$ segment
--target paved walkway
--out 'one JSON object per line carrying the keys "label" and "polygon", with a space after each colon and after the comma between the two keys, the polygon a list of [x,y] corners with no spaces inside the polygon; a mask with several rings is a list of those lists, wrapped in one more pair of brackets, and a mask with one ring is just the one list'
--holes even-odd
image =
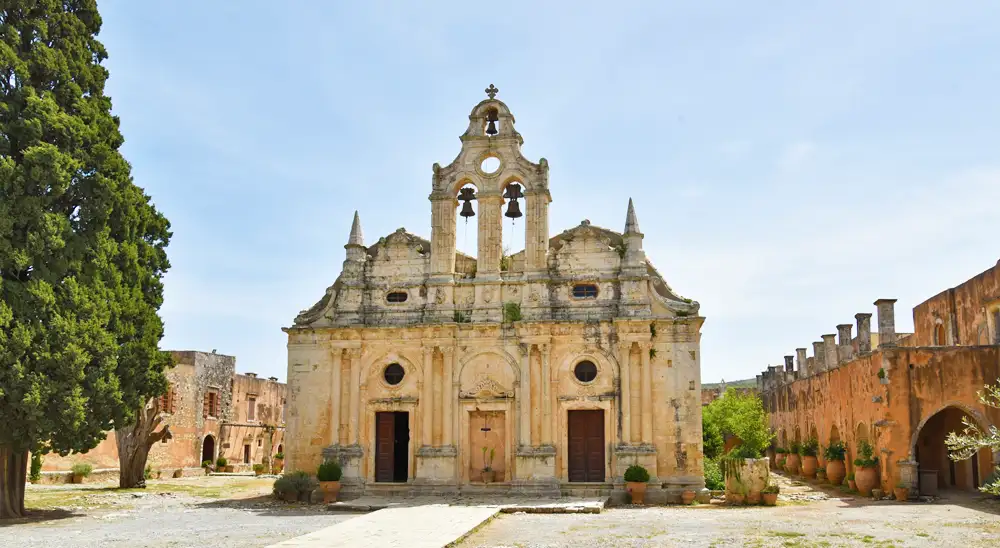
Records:
{"label": "paved walkway", "polygon": [[450,506],[441,504],[388,508],[370,513],[287,541],[272,545],[272,548],[301,547],[429,548],[441,548],[456,541],[498,514],[501,510],[499,506]]}

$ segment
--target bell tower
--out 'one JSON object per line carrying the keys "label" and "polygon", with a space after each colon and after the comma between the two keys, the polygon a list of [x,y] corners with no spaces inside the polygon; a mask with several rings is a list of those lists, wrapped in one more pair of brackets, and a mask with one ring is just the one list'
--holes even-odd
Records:
{"label": "bell tower", "polygon": [[[456,159],[444,167],[434,163],[430,200],[432,205],[431,266],[429,285],[447,286],[455,284],[456,224],[459,205],[478,225],[478,240],[476,284],[499,283],[501,278],[502,224],[505,218],[524,219],[525,276],[538,276],[546,270],[548,243],[548,205],[551,201],[548,185],[548,163],[543,157],[538,164],[524,158],[521,152],[522,138],[515,128],[515,119],[506,104],[496,98],[499,90],[491,84],[485,91],[488,97],[475,106],[469,116],[469,126],[460,139],[463,145]],[[493,298],[489,287],[476,291],[476,307],[500,308],[499,293]],[[454,300],[436,299],[436,305],[450,304],[454,309]],[[477,202],[479,213],[473,213],[469,201]],[[520,251],[515,243],[511,252]]]}

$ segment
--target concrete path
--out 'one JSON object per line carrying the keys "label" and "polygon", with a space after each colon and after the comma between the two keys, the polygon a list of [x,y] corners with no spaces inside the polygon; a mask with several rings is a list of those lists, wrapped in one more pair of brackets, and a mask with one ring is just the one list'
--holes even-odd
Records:
{"label": "concrete path", "polygon": [[364,496],[350,501],[333,503],[327,506],[329,510],[337,512],[369,512],[383,509],[434,505],[451,507],[464,506],[483,506],[496,507],[505,513],[600,513],[605,506],[606,497],[542,499],[525,497],[500,496],[458,497],[406,497],[392,498],[373,496]]}
{"label": "concrete path", "polygon": [[460,539],[500,512],[500,506],[450,506],[442,504],[387,508],[357,517],[327,528],[273,545],[272,548],[301,547],[427,548],[441,548]]}

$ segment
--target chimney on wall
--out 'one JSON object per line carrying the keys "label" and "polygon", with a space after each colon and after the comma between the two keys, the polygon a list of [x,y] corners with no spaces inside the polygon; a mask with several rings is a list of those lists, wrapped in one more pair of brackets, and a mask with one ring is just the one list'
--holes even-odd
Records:
{"label": "chimney on wall", "polygon": [[277,382],[279,378],[271,376],[273,377],[269,377],[268,380],[272,382]]}
{"label": "chimney on wall", "polygon": [[810,373],[806,356],[807,350],[806,348],[797,348],[796,351],[797,360],[798,364],[799,376],[801,378],[807,377]]}
{"label": "chimney on wall", "polygon": [[894,314],[894,304],[897,299],[879,299],[874,303],[877,308],[878,318],[879,347],[889,347],[896,346],[896,338]]}
{"label": "chimney on wall", "polygon": [[252,378],[256,378],[257,376],[257,374],[252,372],[249,372],[245,373],[245,376]]}
{"label": "chimney on wall", "polygon": [[837,355],[836,334],[826,334],[822,336],[824,342],[825,368],[828,370],[835,368],[838,363]]}
{"label": "chimney on wall", "polygon": [[870,321],[872,314],[870,313],[859,313],[855,315],[858,330],[857,337],[858,345],[857,350],[858,354],[866,354],[871,352],[871,336]]}
{"label": "chimney on wall", "polygon": [[794,356],[788,355],[784,357],[784,364],[786,373],[792,373],[795,371],[794,366]]}
{"label": "chimney on wall", "polygon": [[851,333],[853,326],[852,324],[841,324],[837,326],[838,332],[838,353],[839,363],[845,363],[849,361],[853,358],[853,346]]}
{"label": "chimney on wall", "polygon": [[824,345],[822,341],[812,343],[813,349],[813,365],[810,369],[810,372],[815,373],[821,372],[825,370]]}

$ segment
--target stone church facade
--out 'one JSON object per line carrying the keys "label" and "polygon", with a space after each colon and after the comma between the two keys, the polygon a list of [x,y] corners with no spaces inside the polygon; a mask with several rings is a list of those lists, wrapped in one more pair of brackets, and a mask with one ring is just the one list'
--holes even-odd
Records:
{"label": "stone church facade", "polygon": [[[535,163],[522,156],[513,116],[491,85],[484,100],[473,108],[458,157],[444,168],[434,163],[431,193],[431,237],[429,241],[401,229],[366,246],[357,212],[348,240],[342,273],[317,304],[299,315],[288,329],[289,408],[285,449],[287,469],[314,472],[323,459],[338,459],[344,467],[343,494],[349,496],[386,490],[431,493],[488,491],[558,495],[581,483],[622,493],[624,469],[636,462],[646,467],[652,476],[648,499],[675,500],[684,488],[704,492],[701,443],[700,328],[699,304],[676,293],[646,258],[636,212],[629,199],[623,234],[586,222],[554,236],[549,235],[549,165],[544,158]],[[524,208],[524,249],[507,257],[503,251],[501,221]],[[460,204],[478,225],[477,258],[456,250],[456,226]]]}

